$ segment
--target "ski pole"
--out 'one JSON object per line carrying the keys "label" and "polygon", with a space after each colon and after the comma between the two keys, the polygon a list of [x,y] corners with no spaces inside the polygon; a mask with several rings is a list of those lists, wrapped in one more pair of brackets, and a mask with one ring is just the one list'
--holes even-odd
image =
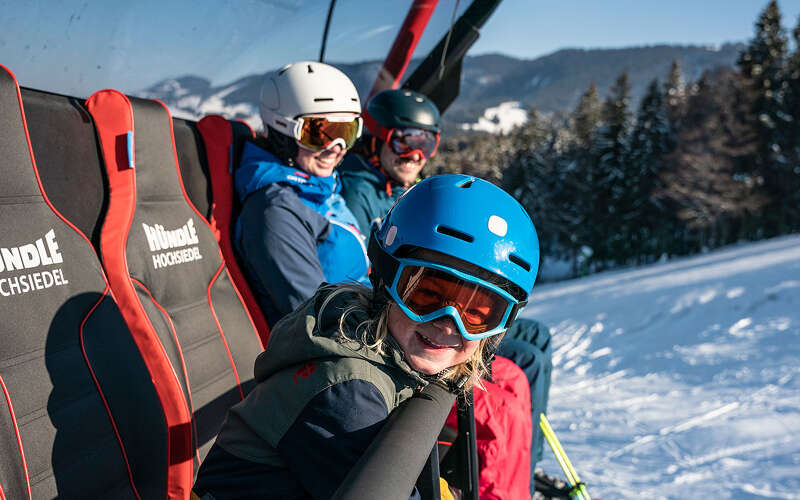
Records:
{"label": "ski pole", "polygon": [[571,493],[581,500],[591,500],[584,483],[581,482],[579,477],[551,426],[545,417],[542,424],[540,420],[540,425],[545,433],[545,436],[552,448],[556,457],[566,476],[568,481],[572,487]]}
{"label": "ski pole", "polygon": [[553,451],[554,455],[567,479],[572,489],[570,490],[571,495],[578,495],[579,493],[575,491],[575,487],[574,486],[576,483],[574,476],[567,465],[563,455],[558,449],[557,445],[553,442],[553,438],[551,434],[545,432],[545,437],[548,443]]}
{"label": "ski pole", "polygon": [[579,482],[577,475],[570,463],[567,456],[548,421],[545,415],[540,413],[540,426],[542,429],[545,436],[565,474],[570,482]]}
{"label": "ski pole", "polygon": [[540,427],[558,462],[567,478],[569,484],[573,487],[573,491],[580,500],[592,500],[588,492],[584,483],[581,482],[579,477],[551,426],[545,414],[541,412],[540,417]]}

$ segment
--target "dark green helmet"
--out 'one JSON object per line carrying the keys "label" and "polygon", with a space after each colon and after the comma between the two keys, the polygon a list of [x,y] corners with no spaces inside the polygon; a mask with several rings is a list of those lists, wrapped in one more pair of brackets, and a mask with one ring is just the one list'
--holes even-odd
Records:
{"label": "dark green helmet", "polygon": [[371,134],[384,140],[387,131],[397,128],[418,128],[438,133],[440,129],[440,114],[435,104],[428,98],[422,94],[406,89],[395,89],[380,92],[374,95],[367,104],[364,119],[365,125]]}

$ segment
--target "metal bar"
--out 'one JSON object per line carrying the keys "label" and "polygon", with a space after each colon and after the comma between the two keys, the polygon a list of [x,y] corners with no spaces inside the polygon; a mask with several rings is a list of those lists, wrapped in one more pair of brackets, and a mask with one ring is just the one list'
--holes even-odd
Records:
{"label": "metal bar", "polygon": [[319,60],[319,62],[324,62],[324,58],[329,30],[333,12],[335,7],[336,0],[331,0],[328,12],[324,29]]}
{"label": "metal bar", "polygon": [[365,104],[371,96],[383,90],[397,88],[407,68],[416,47],[438,3],[438,0],[414,0],[401,27],[367,98],[364,102]]}

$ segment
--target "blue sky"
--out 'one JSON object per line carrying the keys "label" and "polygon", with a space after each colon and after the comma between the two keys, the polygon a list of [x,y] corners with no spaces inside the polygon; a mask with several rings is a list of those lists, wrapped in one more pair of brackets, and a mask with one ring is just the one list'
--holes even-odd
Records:
{"label": "blue sky", "polygon": [[[504,0],[482,30],[480,39],[472,49],[471,54],[500,52],[519,57],[528,58],[546,54],[565,47],[595,48],[618,47],[666,43],[713,45],[731,41],[743,41],[752,37],[757,17],[767,4],[765,0]],[[790,30],[796,26],[800,8],[800,0],[778,0],[784,24]]]}
{"label": "blue sky", "polygon": [[[216,85],[228,83],[244,75],[260,73],[294,60],[318,59],[321,35],[329,0],[140,0],[136,2],[87,2],[83,0],[0,0],[0,62],[14,71],[22,85],[82,97],[99,88],[110,87],[134,93],[162,79],[190,74],[204,77]],[[567,47],[619,47],[665,43],[712,45],[730,41],[744,41],[752,36],[754,23],[766,0],[504,0],[485,26],[470,54],[497,52],[530,59]],[[327,61],[350,62],[384,58],[411,0],[338,0],[329,36]],[[417,53],[431,48],[445,31],[456,5],[463,11],[470,1],[441,0]],[[800,13],[800,0],[779,0],[786,27],[793,28]]]}

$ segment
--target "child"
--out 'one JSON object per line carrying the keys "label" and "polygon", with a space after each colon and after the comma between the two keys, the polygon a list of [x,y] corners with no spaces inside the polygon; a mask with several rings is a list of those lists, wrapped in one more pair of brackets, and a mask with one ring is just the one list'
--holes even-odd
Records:
{"label": "child", "polygon": [[469,389],[486,374],[486,363],[497,340],[515,320],[534,285],[539,257],[538,242],[532,221],[513,197],[487,182],[460,174],[432,177],[415,185],[395,204],[369,242],[373,289],[351,284],[325,285],[309,300],[274,326],[268,349],[257,359],[255,371],[257,386],[243,402],[232,408],[198,475],[194,490],[200,497],[209,494],[217,500],[240,498],[322,499],[331,497],[394,410],[424,385],[434,382],[448,385],[454,392]]}

